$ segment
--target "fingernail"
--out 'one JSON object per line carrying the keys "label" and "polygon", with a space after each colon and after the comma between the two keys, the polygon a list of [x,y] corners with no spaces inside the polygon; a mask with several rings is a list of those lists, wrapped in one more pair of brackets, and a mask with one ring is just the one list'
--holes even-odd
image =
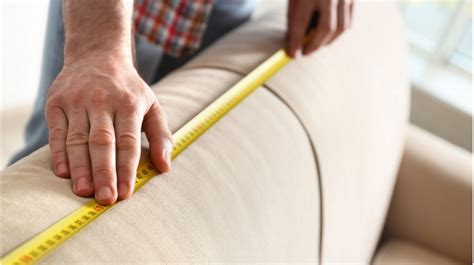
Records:
{"label": "fingernail", "polygon": [[127,196],[128,194],[130,189],[128,184],[126,183],[119,183],[118,189],[119,191],[119,197],[123,198]]}
{"label": "fingernail", "polygon": [[164,149],[163,153],[163,157],[166,162],[170,168],[171,165],[171,157],[170,153],[168,149]]}
{"label": "fingernail", "polygon": [[91,183],[85,178],[79,178],[76,182],[76,192],[84,191],[85,190],[89,190],[91,187]]}
{"label": "fingernail", "polygon": [[164,160],[168,163],[169,167],[171,167],[171,159],[172,149],[173,147],[171,143],[167,143],[169,144],[165,144],[165,147],[163,152],[163,156]]}
{"label": "fingernail", "polygon": [[63,163],[62,163],[58,165],[57,170],[57,174],[59,175],[63,175],[67,173],[67,166]]}
{"label": "fingernail", "polygon": [[99,189],[96,197],[98,201],[103,200],[105,200],[111,198],[113,195],[112,191],[109,187],[105,186],[104,186],[100,188]]}

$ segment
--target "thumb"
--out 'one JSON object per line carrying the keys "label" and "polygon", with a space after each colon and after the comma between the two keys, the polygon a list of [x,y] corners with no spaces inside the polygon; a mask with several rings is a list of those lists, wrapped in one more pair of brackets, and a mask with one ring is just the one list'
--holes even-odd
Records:
{"label": "thumb", "polygon": [[143,129],[145,133],[150,144],[151,161],[157,169],[161,172],[168,172],[171,168],[171,158],[173,146],[172,135],[169,129],[167,121],[166,115],[159,104],[157,100],[155,100],[148,112],[144,118],[143,125]]}

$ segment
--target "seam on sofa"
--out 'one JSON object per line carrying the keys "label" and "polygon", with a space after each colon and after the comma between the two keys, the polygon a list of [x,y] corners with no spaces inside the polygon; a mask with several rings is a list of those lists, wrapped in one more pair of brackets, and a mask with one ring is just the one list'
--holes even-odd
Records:
{"label": "seam on sofa", "polygon": [[316,147],[310,136],[309,132],[301,119],[294,109],[274,90],[269,86],[266,83],[261,86],[264,88],[277,98],[278,100],[282,102],[295,117],[300,124],[304,132],[305,133],[310,144],[316,166],[318,187],[317,188],[319,196],[320,208],[319,206],[320,211],[319,216],[319,228],[318,263],[322,264],[323,231],[324,221],[323,215],[324,209],[323,197],[322,180],[321,173],[320,164]]}
{"label": "seam on sofa", "polygon": [[[314,159],[316,168],[317,178],[318,187],[316,189],[318,190],[320,206],[319,219],[320,224],[319,229],[318,264],[322,264],[323,236],[323,232],[324,220],[323,215],[324,211],[322,180],[320,164],[316,147],[310,136],[309,132],[302,120],[295,110],[273,89],[265,83],[261,86],[264,88],[277,98],[280,102],[284,104],[287,108],[294,116],[298,122],[301,126],[310,144]],[[226,71],[243,76],[247,74],[234,69],[227,68],[216,65],[197,65],[195,66],[186,67],[182,68],[176,70],[181,71],[186,71],[196,69],[201,69],[205,68],[210,69],[221,70]]]}

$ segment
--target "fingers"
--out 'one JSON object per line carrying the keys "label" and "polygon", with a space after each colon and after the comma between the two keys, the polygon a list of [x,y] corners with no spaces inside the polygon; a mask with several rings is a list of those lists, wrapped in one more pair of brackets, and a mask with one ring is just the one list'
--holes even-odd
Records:
{"label": "fingers", "polygon": [[337,27],[335,33],[332,37],[328,44],[331,43],[337,38],[347,29],[351,26],[352,18],[352,7],[353,1],[349,0],[340,0],[338,4],[337,11]]}
{"label": "fingers", "polygon": [[140,137],[142,120],[143,115],[134,110],[128,112],[126,109],[118,112],[115,118],[115,130],[116,134],[117,156],[116,162],[117,164],[117,177],[118,195],[119,199],[127,199],[132,195],[135,185],[136,171],[138,166],[140,155]]}
{"label": "fingers", "polygon": [[309,1],[293,0],[289,2],[288,17],[287,45],[286,49],[288,56],[295,57],[298,50],[303,47],[304,40],[304,36],[312,14],[314,10],[315,6],[315,1]]}
{"label": "fingers", "polygon": [[168,126],[166,116],[162,110],[157,100],[155,102],[145,116],[143,124],[143,128],[150,144],[151,159],[156,168],[161,172],[168,172],[171,168],[171,159],[173,144],[172,140],[172,136]]}
{"label": "fingers", "polygon": [[95,197],[98,202],[104,205],[109,205],[114,203],[117,199],[117,179],[115,167],[116,163],[115,148],[115,136],[111,113],[96,110],[89,112],[90,120],[89,151],[92,167],[92,173],[95,191]]}
{"label": "fingers", "polygon": [[321,1],[320,9],[321,15],[315,33],[304,48],[302,54],[307,55],[325,45],[330,41],[335,32],[337,24],[337,5],[338,1],[334,0],[327,1]]}
{"label": "fingers", "polygon": [[354,0],[351,0],[350,3],[349,8],[349,12],[351,23],[349,24],[352,24],[353,16],[354,18],[353,14],[354,4]]}
{"label": "fingers", "polygon": [[54,107],[46,110],[45,112],[49,130],[49,143],[51,154],[53,172],[59,177],[69,177],[68,157],[67,159],[66,141],[67,137],[68,125],[67,119],[62,109],[58,107]]}
{"label": "fingers", "polygon": [[92,181],[92,177],[89,153],[88,140],[89,142],[89,120],[85,109],[81,109],[79,110],[71,110],[68,115],[70,122],[66,144],[69,161],[73,191],[76,195],[84,197],[91,197],[94,193],[94,187]]}

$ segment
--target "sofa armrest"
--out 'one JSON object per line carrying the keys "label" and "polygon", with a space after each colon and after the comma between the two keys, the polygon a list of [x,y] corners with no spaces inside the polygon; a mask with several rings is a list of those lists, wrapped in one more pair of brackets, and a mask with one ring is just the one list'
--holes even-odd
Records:
{"label": "sofa armrest", "polygon": [[397,182],[387,220],[385,235],[389,237],[395,237],[416,242],[434,250],[463,261],[470,262],[472,245],[471,238],[471,160],[472,154],[415,126],[411,126],[408,131],[406,147],[400,168]]}

